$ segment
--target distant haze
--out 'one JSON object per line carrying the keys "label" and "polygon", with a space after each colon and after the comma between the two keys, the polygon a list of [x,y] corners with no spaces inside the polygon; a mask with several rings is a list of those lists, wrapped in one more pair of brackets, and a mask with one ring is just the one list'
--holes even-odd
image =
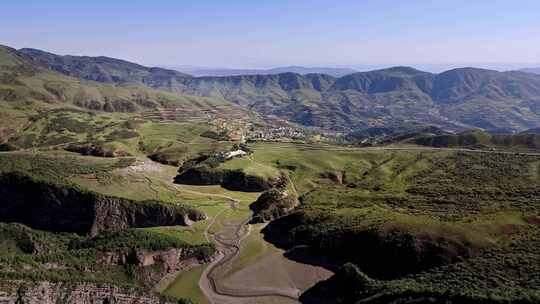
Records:
{"label": "distant haze", "polygon": [[316,73],[317,74],[327,74],[335,77],[339,77],[353,73],[358,72],[358,70],[347,68],[316,67],[307,67],[297,66],[279,67],[268,69],[243,69],[221,68],[215,68],[171,66],[164,66],[195,76],[227,76],[250,75],[265,75],[285,73],[310,74]]}
{"label": "distant haze", "polygon": [[174,1],[170,0],[152,1],[59,1],[8,1],[2,4],[2,16],[0,26],[3,30],[0,43],[18,48],[33,47],[63,54],[117,57],[151,66],[160,65],[218,67],[249,69],[295,66],[341,68],[364,70],[399,65],[407,65],[428,71],[436,72],[459,66],[474,66],[502,70],[508,70],[540,66],[540,17],[540,0],[509,1],[487,0],[396,1],[392,0],[345,0],[337,2],[321,0],[301,1],[216,1]]}
{"label": "distant haze", "polygon": [[[316,67],[291,66],[287,67],[257,68],[246,69],[238,68],[210,67],[185,66],[171,65],[161,65],[161,67],[177,70],[195,76],[225,76],[265,74],[275,74],[287,72],[291,72],[301,74],[317,73],[330,75],[338,77],[356,72],[362,72],[387,68],[394,66],[390,64],[376,64],[368,65],[363,65],[336,66]],[[433,73],[438,73],[457,68],[468,67],[474,67],[499,71],[510,71],[519,70],[527,72],[540,74],[540,64],[528,63],[457,63],[453,64],[403,64],[403,66],[408,66],[416,68],[416,69]]]}
{"label": "distant haze", "polygon": [[530,68],[522,69],[522,71],[530,73],[539,74],[540,74],[540,66],[539,64],[537,68]]}

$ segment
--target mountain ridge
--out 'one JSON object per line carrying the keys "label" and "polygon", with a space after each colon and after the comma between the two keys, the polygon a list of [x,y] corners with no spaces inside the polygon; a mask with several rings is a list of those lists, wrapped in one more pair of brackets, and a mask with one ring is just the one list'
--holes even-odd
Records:
{"label": "mountain ridge", "polygon": [[287,66],[264,69],[248,69],[226,68],[200,68],[194,67],[190,68],[174,67],[170,67],[197,77],[211,76],[216,77],[250,75],[271,75],[275,74],[288,73],[290,72],[304,75],[309,74],[327,74],[334,77],[338,77],[357,72],[357,70],[349,68],[327,67],[316,67],[294,66]]}
{"label": "mountain ridge", "polygon": [[519,70],[519,71],[524,72],[536,74],[540,74],[540,67],[536,67],[538,68],[527,68]]}
{"label": "mountain ridge", "polygon": [[[519,71],[505,72],[468,67],[458,68],[436,74],[401,66],[365,72],[358,72],[339,77],[314,73],[303,75],[296,73],[284,73],[268,75],[246,75],[215,77],[211,76],[195,77],[171,70],[156,68],[149,68],[124,61],[101,57],[57,56],[52,59],[42,58],[55,54],[27,50],[22,52],[42,65],[57,71],[101,82],[122,84],[135,83],[170,92],[222,99],[232,102],[265,115],[274,115],[303,125],[341,132],[365,128],[385,126],[400,121],[415,121],[453,131],[460,131],[471,128],[491,129],[504,129],[512,131],[522,131],[540,126],[540,76]],[[107,64],[104,79],[102,71],[91,73],[103,60],[119,64],[126,63],[127,67]],[[73,61],[83,65],[73,71]],[[134,75],[124,72],[134,70]],[[83,71],[90,71],[87,76]]]}
{"label": "mountain ridge", "polygon": [[[37,64],[70,76],[106,83],[135,83],[142,84],[165,90],[174,91],[174,87],[173,83],[181,78],[191,77],[191,75],[172,70],[155,67],[148,67],[135,63],[119,59],[103,56],[94,57],[86,56],[58,55],[40,50],[29,48],[24,48],[17,51],[32,59]],[[170,84],[165,87],[156,86],[156,83],[163,83],[162,79],[166,79]]]}

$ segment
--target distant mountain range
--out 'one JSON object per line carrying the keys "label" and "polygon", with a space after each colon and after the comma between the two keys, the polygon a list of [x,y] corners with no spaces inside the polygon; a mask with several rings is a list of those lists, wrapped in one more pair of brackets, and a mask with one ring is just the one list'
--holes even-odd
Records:
{"label": "distant mountain range", "polygon": [[503,72],[474,68],[459,68],[436,74],[421,71],[408,67],[396,67],[366,72],[359,72],[339,77],[318,73],[309,73],[305,75],[290,72],[270,75],[245,75],[218,77],[214,76],[196,77],[169,69],[147,67],[121,60],[105,57],[60,56],[33,49],[21,49],[18,54],[32,59],[35,64],[75,77],[107,83],[144,85],[155,89],[184,94],[209,97],[226,100],[266,115],[274,115],[303,125],[344,132],[376,127],[396,126],[403,122],[415,122],[454,131],[476,128],[501,132],[521,131],[540,127],[540,75],[522,72]]}
{"label": "distant mountain range", "polygon": [[257,75],[218,77],[200,77],[187,80],[183,92],[194,95],[220,97],[265,114],[273,114],[305,125],[344,131],[389,125],[401,121],[415,121],[451,130],[461,130],[475,128],[517,131],[540,126],[540,76],[519,72],[500,72],[471,68],[456,69],[438,74],[433,74],[406,67],[396,67],[388,69],[357,73],[338,78],[323,74],[314,74],[302,75],[290,73],[274,75]]}
{"label": "distant mountain range", "polygon": [[525,69],[521,69],[521,71],[530,73],[539,74],[540,74],[540,68],[527,68]]}
{"label": "distant mountain range", "polygon": [[214,76],[218,77],[227,76],[254,75],[269,75],[287,73],[295,73],[303,75],[310,74],[327,74],[335,77],[339,77],[357,72],[356,70],[348,68],[315,67],[290,66],[286,67],[280,67],[268,69],[233,69],[225,68],[221,69],[217,68],[198,68],[194,67],[188,68],[178,67],[176,69],[197,77],[208,76]]}

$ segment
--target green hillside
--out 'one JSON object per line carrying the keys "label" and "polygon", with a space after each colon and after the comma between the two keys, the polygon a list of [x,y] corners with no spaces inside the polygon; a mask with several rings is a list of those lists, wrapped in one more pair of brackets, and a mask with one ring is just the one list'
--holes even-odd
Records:
{"label": "green hillside", "polygon": [[524,149],[536,150],[540,148],[540,135],[532,133],[510,134],[494,134],[494,135],[480,131],[469,131],[464,133],[427,136],[421,136],[410,141],[420,145],[436,147],[451,147],[455,148],[459,147],[480,148]]}
{"label": "green hillside", "polygon": [[69,56],[61,56],[35,49],[24,48],[18,51],[28,56],[37,64],[73,77],[107,83],[121,83],[144,84],[161,89],[166,89],[170,91],[176,91],[175,87],[183,81],[181,80],[192,76],[177,71],[154,67],[150,68],[126,61],[107,57]]}
{"label": "green hillside", "polygon": [[[148,155],[162,153],[164,161],[178,162],[202,151],[215,151],[222,146],[218,141],[199,136],[210,128],[210,122],[220,117],[226,120],[248,118],[248,112],[222,99],[215,99],[178,94],[155,90],[143,85],[131,84],[108,84],[69,77],[37,65],[24,54],[7,47],[0,47],[0,105],[2,109],[0,116],[0,149],[7,150],[59,147],[85,154],[104,156]],[[193,147],[185,145],[193,142]]]}
{"label": "green hillside", "polygon": [[[533,253],[538,240],[538,210],[535,199],[540,180],[538,174],[539,156],[472,152],[368,149],[350,150],[318,146],[278,145],[257,145],[252,160],[263,165],[274,166],[286,171],[300,196],[300,205],[289,215],[272,221],[263,231],[268,240],[287,249],[297,248],[287,254],[294,260],[309,262],[319,261],[323,255],[322,265],[336,270],[349,261],[359,274],[342,269],[329,281],[321,282],[301,296],[301,303],[387,303],[394,301],[415,303],[425,298],[452,303],[515,303],[533,303],[540,298],[537,292],[538,254]],[[370,283],[369,288],[362,287],[366,280]]]}

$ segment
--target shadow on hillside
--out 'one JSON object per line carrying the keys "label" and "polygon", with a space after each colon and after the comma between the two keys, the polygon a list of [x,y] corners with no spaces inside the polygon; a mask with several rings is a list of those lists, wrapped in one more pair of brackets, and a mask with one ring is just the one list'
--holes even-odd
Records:
{"label": "shadow on hillside", "polygon": [[294,261],[305,264],[322,267],[331,271],[335,272],[341,267],[342,263],[333,259],[331,259],[325,256],[318,255],[312,250],[307,246],[297,246],[287,251],[283,254],[287,258]]}

